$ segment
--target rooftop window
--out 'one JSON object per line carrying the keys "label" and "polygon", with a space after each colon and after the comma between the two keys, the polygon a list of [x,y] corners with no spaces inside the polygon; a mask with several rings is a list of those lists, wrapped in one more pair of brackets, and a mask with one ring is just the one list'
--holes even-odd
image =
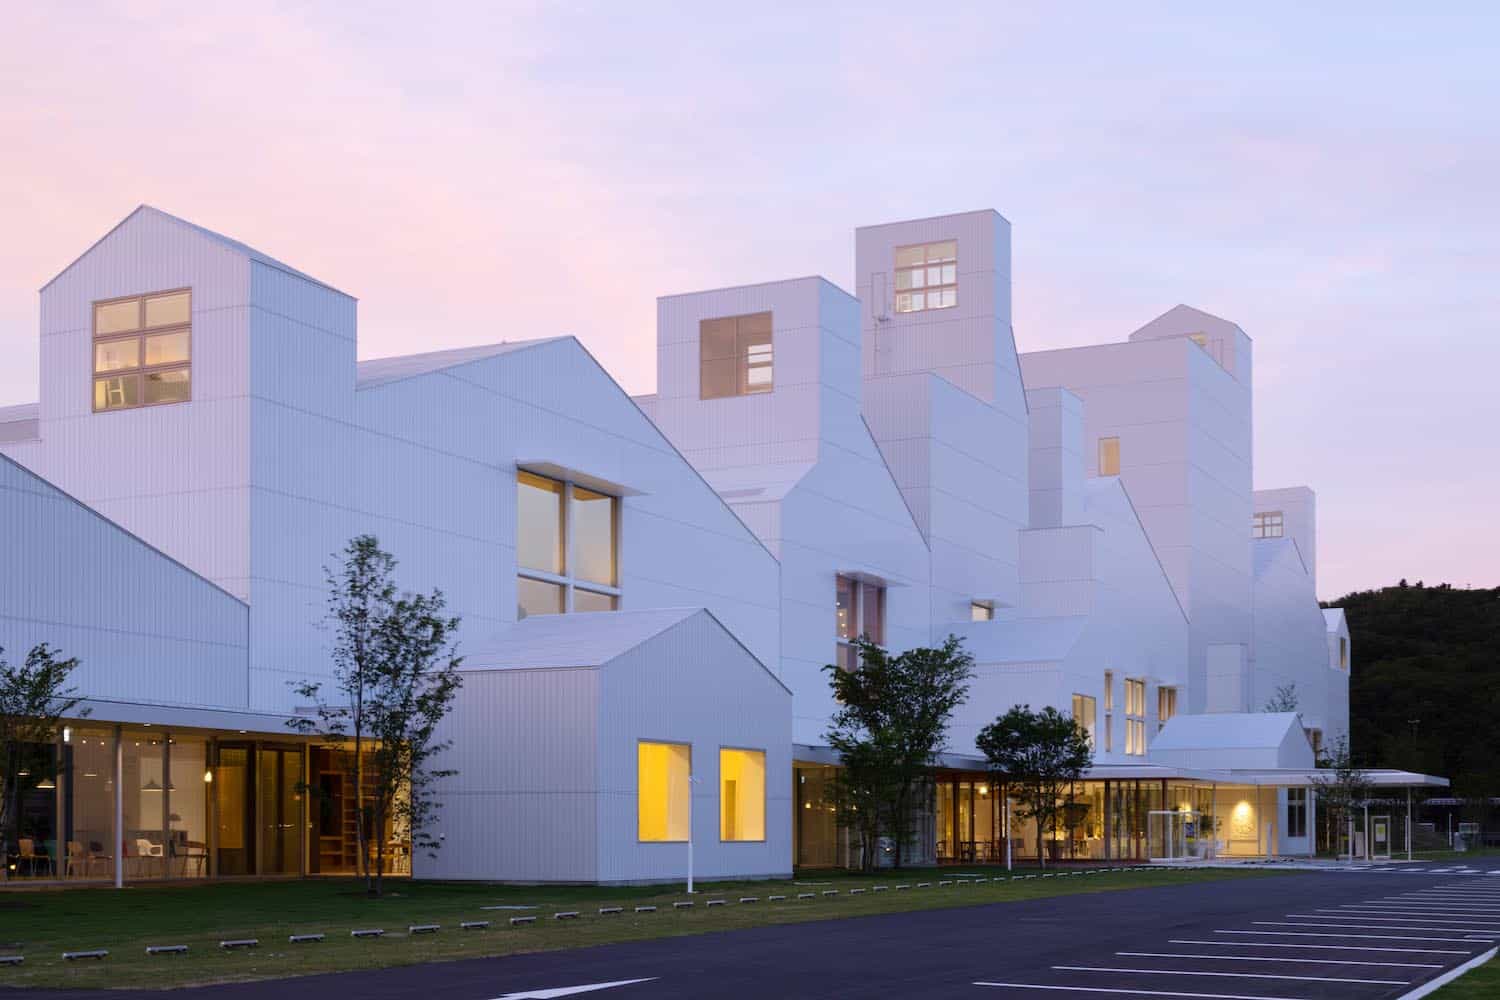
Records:
{"label": "rooftop window", "polygon": [[768,312],[700,320],[700,400],[771,392],[773,388],[774,349],[772,327],[772,313]]}
{"label": "rooftop window", "polygon": [[911,313],[957,306],[956,241],[949,241],[901,247],[895,249],[895,308],[898,313]]}
{"label": "rooftop window", "polygon": [[93,302],[92,363],[93,411],[99,412],[186,401],[191,398],[191,291],[185,289]]}
{"label": "rooftop window", "polygon": [[1279,538],[1284,536],[1284,516],[1282,511],[1255,512],[1252,517],[1252,538],[1260,539],[1267,538]]}

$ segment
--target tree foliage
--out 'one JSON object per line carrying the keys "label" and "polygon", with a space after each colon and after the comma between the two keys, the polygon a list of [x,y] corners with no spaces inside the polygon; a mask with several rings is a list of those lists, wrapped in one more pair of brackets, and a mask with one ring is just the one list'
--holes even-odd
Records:
{"label": "tree foliage", "polygon": [[1350,819],[1364,804],[1371,794],[1374,782],[1355,762],[1347,737],[1340,733],[1325,750],[1324,759],[1319,762],[1319,770],[1312,780],[1316,789],[1318,802],[1336,831],[1344,831]]}
{"label": "tree foliage", "polygon": [[440,590],[425,594],[398,593],[393,579],[396,562],[372,535],[353,538],[341,554],[344,560],[338,570],[325,570],[329,588],[327,619],[332,629],[333,698],[325,698],[322,681],[294,685],[299,695],[313,702],[313,716],[290,720],[289,725],[307,734],[319,733],[350,745],[344,756],[356,804],[360,872],[371,895],[381,895],[388,839],[384,834],[387,826],[407,832],[414,850],[436,851],[440,844],[428,833],[438,804],[432,796],[432,784],[457,772],[431,766],[451,742],[437,739],[437,730],[462,685],[454,639],[461,620],[445,615],[446,603]]}
{"label": "tree foliage", "polygon": [[965,701],[974,663],[958,638],[952,635],[939,647],[917,647],[894,656],[864,636],[856,642],[861,664],[853,671],[825,665],[838,705],[824,737],[839,756],[841,766],[831,785],[840,823],[858,832],[862,848],[862,864],[867,870],[874,868],[879,837],[888,835],[894,842],[894,866],[901,867],[905,847],[912,838],[915,815],[927,800],[931,785],[931,770],[945,744],[948,724],[954,710]]}
{"label": "tree foliage", "polygon": [[1456,795],[1480,800],[1500,794],[1500,730],[1492,722],[1500,713],[1500,589],[1464,589],[1445,584],[1430,586],[1403,580],[1395,586],[1348,594],[1328,605],[1344,608],[1355,652],[1350,678],[1350,732],[1356,760],[1364,766],[1387,766],[1449,777]]}
{"label": "tree foliage", "polygon": [[[994,775],[994,782],[1005,782],[1011,795],[1017,800],[1019,817],[1036,821],[1038,845],[1042,844],[1044,830],[1055,835],[1060,817],[1068,816],[1068,797],[1074,785],[1093,764],[1093,747],[1087,733],[1072,719],[1051,706],[1033,712],[1028,705],[1017,705],[981,730],[976,742]],[[1039,853],[1045,865],[1045,853],[1039,847]]]}
{"label": "tree foliage", "polygon": [[1289,683],[1277,687],[1274,694],[1266,703],[1264,711],[1268,713],[1279,713],[1298,712],[1299,702],[1295,683]]}
{"label": "tree foliage", "polygon": [[45,778],[56,779],[57,760],[53,744],[63,716],[87,716],[88,709],[78,710],[81,697],[68,678],[79,662],[76,658],[62,658],[45,642],[32,647],[19,665],[12,666],[4,657],[4,649],[0,646],[0,858],[14,851],[18,837],[22,797]]}

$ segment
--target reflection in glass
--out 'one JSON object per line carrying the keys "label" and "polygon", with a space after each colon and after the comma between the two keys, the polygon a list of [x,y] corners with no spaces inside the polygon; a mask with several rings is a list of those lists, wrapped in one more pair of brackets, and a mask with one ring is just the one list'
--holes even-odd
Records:
{"label": "reflection in glass", "polygon": [[208,792],[210,785],[203,780],[208,765],[207,744],[201,740],[176,737],[170,746],[169,773],[171,780],[168,823],[168,875],[175,878],[202,878],[208,876]]}
{"label": "reflection in glass", "polygon": [[575,486],[572,492],[574,506],[572,511],[574,574],[579,579],[612,586],[616,584],[615,498]]}
{"label": "reflection in glass", "polygon": [[614,611],[618,608],[617,598],[611,595],[596,593],[579,588],[575,588],[574,593],[573,608],[574,612],[589,612]]}
{"label": "reflection in glass", "polygon": [[140,324],[140,303],[137,298],[116,302],[95,304],[95,336],[102,336],[107,334],[137,330]]}
{"label": "reflection in glass", "polygon": [[132,337],[125,339],[95,343],[95,372],[102,373],[138,367],[139,361],[139,338]]}
{"label": "reflection in glass", "polygon": [[559,614],[564,612],[564,588],[560,585],[518,576],[517,582],[518,620],[536,614]]}
{"label": "reflection in glass", "polygon": [[144,403],[149,404],[185,401],[190,398],[191,390],[190,374],[186,368],[144,374],[145,394]]}
{"label": "reflection in glass", "polygon": [[189,334],[185,331],[169,333],[152,335],[145,338],[145,366],[153,366],[189,361]]}
{"label": "reflection in glass", "polygon": [[157,327],[189,323],[190,318],[190,296],[188,292],[180,292],[147,298],[145,304],[145,318],[147,327]]}
{"label": "reflection in glass", "polygon": [[518,470],[518,512],[517,557],[519,566],[557,574],[565,572],[563,549],[563,487],[561,482]]}

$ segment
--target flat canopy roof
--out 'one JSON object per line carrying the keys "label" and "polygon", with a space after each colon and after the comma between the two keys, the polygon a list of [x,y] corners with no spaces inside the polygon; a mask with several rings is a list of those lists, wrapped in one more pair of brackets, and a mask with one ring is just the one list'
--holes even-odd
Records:
{"label": "flat canopy roof", "polygon": [[[1084,774],[1085,781],[1114,780],[1156,780],[1278,787],[1306,787],[1316,785],[1319,779],[1327,780],[1334,773],[1328,769],[1205,769],[1185,768],[1143,760],[1135,763],[1097,763]],[[1441,788],[1450,785],[1446,778],[1395,769],[1373,768],[1362,772],[1374,788]],[[794,763],[838,765],[838,755],[828,746],[793,744]],[[985,772],[989,768],[983,757],[943,752],[938,757],[938,768],[958,771]]]}

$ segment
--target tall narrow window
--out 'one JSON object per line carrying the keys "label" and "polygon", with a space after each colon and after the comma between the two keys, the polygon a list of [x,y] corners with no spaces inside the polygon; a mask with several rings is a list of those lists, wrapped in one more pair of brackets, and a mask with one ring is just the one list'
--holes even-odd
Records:
{"label": "tall narrow window", "polygon": [[1287,825],[1286,836],[1299,838],[1307,836],[1307,788],[1288,788],[1286,793],[1287,799]]}
{"label": "tall narrow window", "polygon": [[1113,671],[1106,670],[1103,677],[1104,721],[1104,752],[1113,752],[1112,723],[1114,704]]}
{"label": "tall narrow window", "polygon": [[681,842],[689,839],[689,806],[691,767],[691,749],[688,744],[642,741],[638,745],[638,840],[650,842]]}
{"label": "tall narrow window", "polygon": [[1120,439],[1116,437],[1105,437],[1098,440],[1098,476],[1118,476],[1120,471]]}
{"label": "tall narrow window", "polygon": [[862,636],[878,644],[884,645],[884,626],[886,587],[842,575],[837,575],[835,585],[837,664],[843,669],[854,669],[857,665],[857,651],[853,641]]}
{"label": "tall narrow window", "polygon": [[186,401],[191,398],[191,291],[178,290],[93,303],[93,410],[97,412]]}
{"label": "tall narrow window", "polygon": [[1252,517],[1252,538],[1278,538],[1284,536],[1284,515],[1282,511],[1267,511],[1263,512],[1255,512]]}
{"label": "tall narrow window", "polygon": [[720,811],[721,841],[765,841],[765,751],[724,748],[720,750]]}
{"label": "tall narrow window", "polygon": [[1167,722],[1175,715],[1177,704],[1177,688],[1163,686],[1158,688],[1158,730],[1164,727]]}
{"label": "tall narrow window", "polygon": [[1072,714],[1075,722],[1088,736],[1091,743],[1097,747],[1096,720],[1096,701],[1094,697],[1075,693],[1072,697]]}
{"label": "tall narrow window", "polygon": [[1348,639],[1341,636],[1339,639],[1339,669],[1347,671],[1349,666],[1348,647]]}
{"label": "tall narrow window", "polygon": [[517,619],[536,614],[617,610],[619,597],[618,560],[619,499],[581,486],[517,469]]}
{"label": "tall narrow window", "polygon": [[774,352],[772,312],[701,320],[700,325],[700,400],[770,392],[774,386]]}
{"label": "tall narrow window", "polygon": [[1144,680],[1127,678],[1125,682],[1126,704],[1126,754],[1136,756],[1142,756],[1146,754],[1145,721],[1145,712],[1146,684]]}
{"label": "tall narrow window", "polygon": [[895,250],[895,308],[898,313],[918,312],[957,306],[956,241],[949,241],[900,247]]}

